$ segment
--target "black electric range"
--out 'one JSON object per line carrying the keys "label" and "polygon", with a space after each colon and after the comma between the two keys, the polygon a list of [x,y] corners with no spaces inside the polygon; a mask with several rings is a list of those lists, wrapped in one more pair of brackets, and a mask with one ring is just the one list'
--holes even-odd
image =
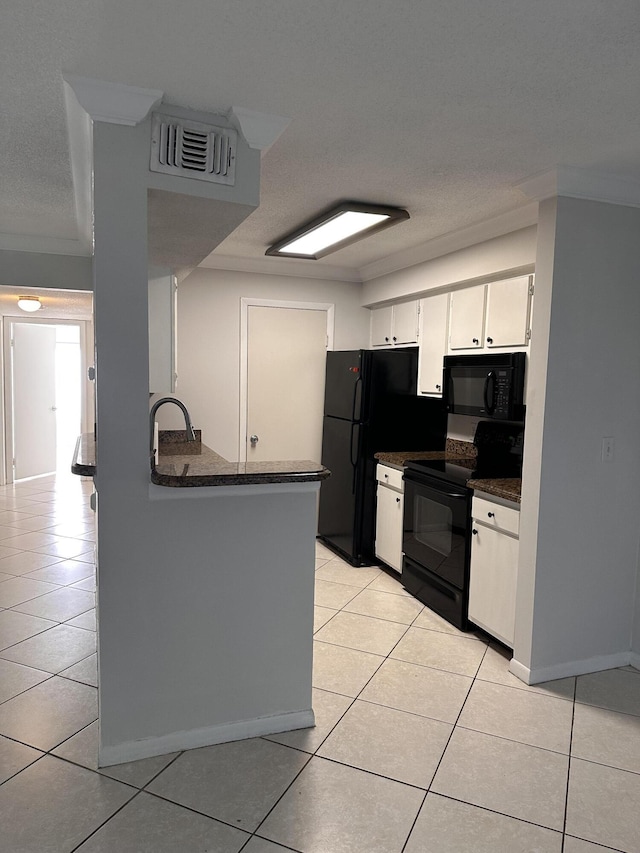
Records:
{"label": "black electric range", "polygon": [[477,458],[466,458],[439,460],[414,460],[407,463],[404,476],[405,488],[403,530],[403,563],[401,581],[408,591],[447,620],[463,630],[467,629],[467,619],[471,526],[471,504],[472,490],[466,486],[467,480],[520,477],[522,465],[523,425],[480,421],[473,441],[478,453]]}

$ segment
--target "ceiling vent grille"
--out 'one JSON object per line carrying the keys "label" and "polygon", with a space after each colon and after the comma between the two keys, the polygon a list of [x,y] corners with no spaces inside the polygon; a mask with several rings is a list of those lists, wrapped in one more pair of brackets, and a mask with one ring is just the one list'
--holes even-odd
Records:
{"label": "ceiling vent grille", "polygon": [[151,156],[150,171],[175,175],[222,184],[233,185],[235,181],[235,167],[237,140],[237,133],[234,129],[218,127],[197,122],[154,113],[152,122]]}

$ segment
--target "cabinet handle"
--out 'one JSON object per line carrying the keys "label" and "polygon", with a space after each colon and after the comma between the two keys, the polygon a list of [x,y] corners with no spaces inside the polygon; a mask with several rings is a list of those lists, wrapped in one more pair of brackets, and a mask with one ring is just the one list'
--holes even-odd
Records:
{"label": "cabinet handle", "polygon": [[397,338],[395,335],[393,338],[394,343],[396,340],[397,342]]}
{"label": "cabinet handle", "polygon": [[398,502],[399,504],[401,500],[398,496],[396,499],[397,504]]}
{"label": "cabinet handle", "polygon": [[478,338],[473,337],[472,342],[475,344],[479,344],[479,342]]}
{"label": "cabinet handle", "polygon": [[473,535],[477,535],[478,534],[478,530],[476,529],[472,529],[472,533]]}
{"label": "cabinet handle", "polygon": [[493,518],[495,517],[495,513],[493,512],[488,512],[488,516],[489,518]]}
{"label": "cabinet handle", "polygon": [[491,337],[487,337],[487,342],[490,344],[494,343],[493,342],[493,338]]}
{"label": "cabinet handle", "polygon": [[389,338],[385,336],[385,342],[389,342]]}
{"label": "cabinet handle", "polygon": [[435,388],[437,389],[435,390],[441,390],[441,386],[442,385],[436,384]]}

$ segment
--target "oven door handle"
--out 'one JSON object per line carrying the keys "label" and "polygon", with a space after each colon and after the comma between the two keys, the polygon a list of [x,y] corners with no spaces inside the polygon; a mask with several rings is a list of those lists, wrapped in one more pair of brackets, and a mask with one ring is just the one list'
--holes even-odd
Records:
{"label": "oven door handle", "polygon": [[452,492],[447,489],[445,483],[437,484],[433,482],[425,483],[423,479],[419,476],[411,476],[411,472],[405,472],[403,479],[406,483],[417,489],[421,486],[429,490],[433,493],[439,495],[452,498],[466,500],[468,496],[468,490]]}
{"label": "oven door handle", "polygon": [[[487,375],[485,380],[484,391],[483,393],[485,406],[488,414],[493,414],[495,407],[495,385],[496,377],[494,371],[490,371]],[[491,402],[489,402],[489,387],[490,381],[492,385],[491,392]]]}

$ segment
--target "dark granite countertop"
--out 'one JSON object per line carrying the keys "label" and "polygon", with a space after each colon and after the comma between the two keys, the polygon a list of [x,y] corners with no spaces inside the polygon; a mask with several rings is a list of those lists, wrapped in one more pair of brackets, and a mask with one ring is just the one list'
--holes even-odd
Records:
{"label": "dark granite countertop", "polygon": [[389,464],[393,466],[402,468],[411,460],[447,460],[451,459],[457,461],[464,459],[474,460],[477,455],[477,450],[471,442],[466,442],[447,438],[445,450],[408,451],[394,452],[378,452],[373,455],[380,462]]}
{"label": "dark granite countertop", "polygon": [[[185,454],[177,453],[174,440],[170,453],[160,455],[158,463],[151,468],[151,481],[158,485],[181,488],[192,487],[306,482],[325,480],[331,473],[319,463],[306,460],[254,462],[241,463],[228,461],[204,444],[200,444],[201,452],[194,454],[193,449],[185,445]],[[85,476],[93,476],[96,472],[95,440],[93,434],[85,434],[78,439],[71,472]],[[161,430],[160,437],[160,448],[164,444]]]}
{"label": "dark granite countertop", "polygon": [[481,491],[489,495],[496,496],[519,504],[521,501],[521,478],[488,478],[486,479],[472,479],[467,482],[467,486],[476,491]]}
{"label": "dark granite countertop", "polygon": [[82,434],[77,440],[72,462],[71,469],[72,473],[78,475],[83,476],[94,477],[96,470],[96,444],[94,434]]}

